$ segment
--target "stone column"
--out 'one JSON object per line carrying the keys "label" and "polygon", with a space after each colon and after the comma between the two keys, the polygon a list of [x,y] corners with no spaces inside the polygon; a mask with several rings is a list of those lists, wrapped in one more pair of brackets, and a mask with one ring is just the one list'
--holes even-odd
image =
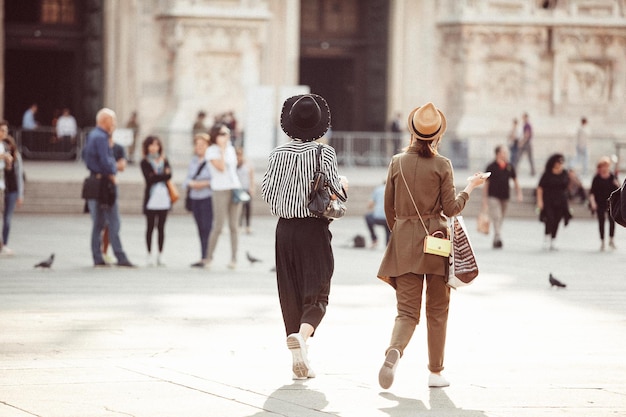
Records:
{"label": "stone column", "polygon": [[[104,60],[105,64],[104,85],[104,105],[116,111],[118,118],[118,127],[123,127],[132,112],[138,109],[138,91],[137,70],[141,64],[137,57],[139,56],[138,31],[139,24],[138,17],[138,5],[137,0],[127,0],[123,1],[104,1]],[[138,114],[141,120],[142,114]]]}

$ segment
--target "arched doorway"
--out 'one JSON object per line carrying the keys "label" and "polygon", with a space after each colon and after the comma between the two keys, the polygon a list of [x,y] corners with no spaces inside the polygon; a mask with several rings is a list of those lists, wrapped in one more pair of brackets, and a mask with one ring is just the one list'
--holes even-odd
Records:
{"label": "arched doorway", "polygon": [[333,130],[356,130],[381,131],[385,130],[386,118],[387,44],[389,25],[389,0],[302,0],[301,5],[301,42],[299,83],[311,86],[311,92],[319,94],[326,98],[333,114]]}

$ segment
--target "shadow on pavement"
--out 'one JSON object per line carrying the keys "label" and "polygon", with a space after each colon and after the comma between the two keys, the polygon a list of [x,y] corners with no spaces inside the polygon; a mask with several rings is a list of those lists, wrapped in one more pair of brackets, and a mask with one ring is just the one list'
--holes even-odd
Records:
{"label": "shadow on pavement", "polygon": [[418,415],[430,416],[433,417],[437,416],[454,417],[488,417],[483,411],[475,410],[458,409],[443,389],[430,389],[430,393],[429,398],[430,408],[427,408],[423,401],[413,398],[399,397],[391,393],[387,392],[380,393],[380,396],[390,401],[398,402],[395,406],[379,409],[392,417],[402,417]]}
{"label": "shadow on pavement", "polygon": [[263,410],[248,417],[265,417],[288,416],[306,416],[339,415],[332,412],[326,411],[322,411],[329,403],[324,393],[314,390],[308,388],[300,382],[294,382],[293,384],[281,386],[269,395],[263,406]]}

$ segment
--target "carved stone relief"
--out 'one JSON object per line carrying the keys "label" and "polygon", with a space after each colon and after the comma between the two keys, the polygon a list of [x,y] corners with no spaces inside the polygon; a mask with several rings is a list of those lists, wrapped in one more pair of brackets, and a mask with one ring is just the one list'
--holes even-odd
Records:
{"label": "carved stone relief", "polygon": [[612,67],[610,61],[570,61],[565,70],[566,75],[565,79],[566,95],[568,102],[575,104],[587,102],[602,103],[607,104],[610,99],[612,72]]}
{"label": "carved stone relief", "polygon": [[523,73],[523,64],[520,60],[497,58],[487,60],[484,83],[485,81],[485,92],[491,99],[498,100],[511,101],[518,100],[522,95]]}

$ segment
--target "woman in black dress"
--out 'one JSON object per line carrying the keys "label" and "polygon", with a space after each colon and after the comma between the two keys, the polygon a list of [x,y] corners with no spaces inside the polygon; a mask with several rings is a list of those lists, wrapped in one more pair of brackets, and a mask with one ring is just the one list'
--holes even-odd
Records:
{"label": "woman in black dress", "polygon": [[557,234],[559,223],[563,219],[566,226],[571,218],[568,202],[567,193],[567,189],[569,182],[569,177],[568,173],[564,168],[564,156],[561,154],[554,154],[549,157],[537,188],[537,205],[540,215],[540,219],[545,225],[544,249],[555,250],[554,242]]}

